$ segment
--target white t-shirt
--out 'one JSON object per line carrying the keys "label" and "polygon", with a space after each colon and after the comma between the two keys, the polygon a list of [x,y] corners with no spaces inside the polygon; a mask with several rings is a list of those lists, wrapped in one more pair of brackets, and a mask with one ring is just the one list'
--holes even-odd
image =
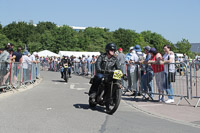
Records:
{"label": "white t-shirt", "polygon": [[[175,64],[165,64],[164,67],[164,72],[166,73],[171,72],[175,72]],[[171,59],[173,60],[172,63],[175,63],[175,56],[173,52],[170,52],[170,54],[164,54],[163,58],[164,60],[165,61]],[[168,72],[168,68],[169,66],[169,70]]]}
{"label": "white t-shirt", "polygon": [[[137,54],[133,53],[130,58],[131,61],[138,62],[139,60],[139,56],[138,58]],[[130,66],[130,73],[134,72],[136,68],[136,65],[132,64]]]}
{"label": "white t-shirt", "polygon": [[31,63],[31,58],[26,55],[24,55],[23,57],[22,55],[23,62],[22,60],[23,66],[24,69],[28,69],[28,65],[32,64]]}
{"label": "white t-shirt", "polygon": [[31,61],[35,61],[35,56],[33,55],[30,56],[31,60]]}

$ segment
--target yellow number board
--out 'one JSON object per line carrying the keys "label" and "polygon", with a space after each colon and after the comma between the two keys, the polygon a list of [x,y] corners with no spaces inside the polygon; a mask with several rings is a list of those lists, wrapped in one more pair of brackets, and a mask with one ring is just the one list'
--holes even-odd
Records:
{"label": "yellow number board", "polygon": [[113,79],[115,79],[120,80],[123,75],[122,71],[120,70],[115,70],[113,75]]}

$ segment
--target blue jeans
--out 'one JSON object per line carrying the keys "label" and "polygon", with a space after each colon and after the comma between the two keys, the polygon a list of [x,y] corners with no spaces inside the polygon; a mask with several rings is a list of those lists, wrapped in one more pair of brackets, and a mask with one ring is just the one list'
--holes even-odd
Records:
{"label": "blue jeans", "polygon": [[171,95],[173,95],[173,91],[172,84],[171,82],[168,82],[168,73],[165,73],[165,78],[166,84],[165,88],[166,86],[165,90],[166,88],[166,92],[168,95],[168,99],[172,99],[175,98]]}
{"label": "blue jeans", "polygon": [[98,90],[98,88],[102,81],[102,77],[103,79],[104,75],[100,73],[97,73],[94,78],[94,80],[89,92],[89,95],[93,93],[96,93]]}
{"label": "blue jeans", "polygon": [[149,91],[151,95],[152,98],[153,96],[152,92],[153,93],[154,93],[153,82],[153,71],[149,71],[147,72],[146,73],[146,74],[142,76],[142,84],[141,82],[142,87],[141,88],[145,90],[143,91],[147,91],[149,88]]}
{"label": "blue jeans", "polygon": [[87,64],[88,70],[88,74],[91,74],[91,64],[89,63]]}
{"label": "blue jeans", "polygon": [[38,69],[36,65],[36,79],[38,76]]}

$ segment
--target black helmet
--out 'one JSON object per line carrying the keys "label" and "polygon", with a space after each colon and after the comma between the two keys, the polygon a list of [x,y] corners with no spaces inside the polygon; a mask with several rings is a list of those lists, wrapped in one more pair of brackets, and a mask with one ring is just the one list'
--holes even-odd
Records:
{"label": "black helmet", "polygon": [[109,50],[113,50],[116,51],[117,48],[115,44],[114,43],[110,43],[108,44],[107,44],[105,49],[107,53]]}

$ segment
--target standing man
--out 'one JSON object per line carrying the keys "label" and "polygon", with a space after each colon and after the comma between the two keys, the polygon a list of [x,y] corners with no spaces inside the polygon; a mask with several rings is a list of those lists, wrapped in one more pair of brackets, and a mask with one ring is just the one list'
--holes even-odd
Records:
{"label": "standing man", "polygon": [[134,52],[134,47],[130,47],[129,52],[126,56],[125,60],[126,60],[127,67],[128,79],[128,89],[125,91],[131,90],[129,91],[133,92],[133,95],[136,96],[137,92],[137,68],[135,64],[135,62],[138,62],[138,57],[135,51]]}
{"label": "standing man", "polygon": [[[119,53],[117,57],[118,60],[123,74],[126,74],[126,68],[125,57],[125,53],[124,55],[123,50],[124,49],[120,48],[118,50]],[[124,79],[120,79],[122,80],[122,85],[124,88],[124,90],[127,90],[127,83]]]}
{"label": "standing man", "polygon": [[88,70],[87,75],[91,74],[91,63],[90,62],[92,61],[92,57],[91,59],[90,55],[88,55],[87,62],[87,66]]}
{"label": "standing man", "polygon": [[148,62],[151,58],[151,54],[149,52],[151,48],[150,46],[147,46],[143,48],[145,52],[146,56],[146,59],[138,62],[140,62],[140,64],[144,64],[145,68],[146,74],[144,74],[141,80],[141,89],[145,89],[143,90],[146,91],[148,90],[150,94],[150,96],[153,100],[153,94],[151,93],[154,93],[153,82],[153,70],[151,65],[149,64],[148,63]]}
{"label": "standing man", "polygon": [[14,54],[16,56],[15,61],[16,62],[22,63],[22,55],[21,50],[22,52],[22,47],[20,45],[17,49],[17,52],[13,52],[13,56]]}

